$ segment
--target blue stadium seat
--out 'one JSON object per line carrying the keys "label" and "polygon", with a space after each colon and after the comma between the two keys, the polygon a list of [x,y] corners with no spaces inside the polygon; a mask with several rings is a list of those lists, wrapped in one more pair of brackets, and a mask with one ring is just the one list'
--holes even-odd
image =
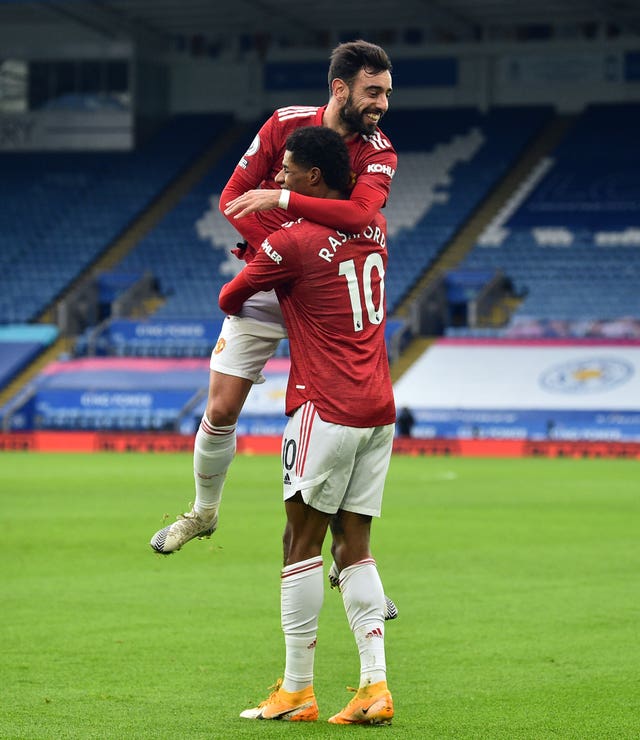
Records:
{"label": "blue stadium seat", "polygon": [[221,115],[184,115],[175,117],[144,146],[134,152],[75,152],[0,153],[0,199],[2,203],[0,250],[0,293],[3,297],[0,307],[0,323],[33,320],[85,269],[91,264],[137,215],[141,213],[172,179],[230,125],[231,117]]}

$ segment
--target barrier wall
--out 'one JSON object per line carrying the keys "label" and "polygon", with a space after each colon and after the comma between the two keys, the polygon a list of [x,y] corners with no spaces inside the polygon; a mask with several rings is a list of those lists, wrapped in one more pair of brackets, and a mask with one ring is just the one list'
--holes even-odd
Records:
{"label": "barrier wall", "polygon": [[[576,442],[532,442],[525,440],[484,440],[408,439],[402,438],[394,441],[394,453],[414,456],[515,457],[582,458],[603,458],[640,459],[640,443]],[[193,453],[193,437],[177,434],[151,433],[140,434],[128,433],[35,431],[30,433],[0,433],[0,451],[43,452],[74,452],[91,453],[100,452]],[[238,436],[237,450],[239,454],[280,454],[280,436]]]}
{"label": "barrier wall", "polygon": [[413,435],[420,438],[455,438],[460,439],[489,438],[580,440],[640,441],[640,341],[594,341],[443,339],[431,347],[395,385],[397,407],[410,407],[416,420]]}
{"label": "barrier wall", "polygon": [[[209,379],[209,359],[175,359],[115,357],[92,357],[52,363],[42,372],[18,409],[12,408],[3,422],[6,430],[20,431],[44,429],[61,430],[179,431],[188,436],[195,432],[205,409]],[[269,360],[264,370],[265,382],[253,386],[246,403],[238,429],[239,435],[280,435],[285,426],[284,401],[289,368],[288,357]]]}
{"label": "barrier wall", "polygon": [[[515,440],[531,442],[605,441],[640,444],[640,342],[568,342],[548,341],[444,339],[432,346],[394,386],[397,408],[410,407],[416,422],[411,435],[417,440]],[[110,358],[82,358],[48,366],[39,378],[30,399],[11,418],[4,430],[83,430],[137,432],[150,431],[179,431],[186,436],[195,433],[205,408],[209,375],[208,359]],[[271,359],[264,371],[265,382],[253,386],[239,420],[238,435],[242,437],[280,436],[285,426],[284,403],[289,367],[288,358]]]}

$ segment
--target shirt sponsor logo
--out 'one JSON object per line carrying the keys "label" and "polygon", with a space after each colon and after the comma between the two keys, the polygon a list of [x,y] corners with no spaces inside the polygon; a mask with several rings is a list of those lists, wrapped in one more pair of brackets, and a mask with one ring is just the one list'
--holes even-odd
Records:
{"label": "shirt sponsor logo", "polygon": [[370,164],[367,168],[367,173],[380,173],[387,174],[391,178],[393,178],[395,174],[395,170],[388,165],[383,164],[379,163]]}

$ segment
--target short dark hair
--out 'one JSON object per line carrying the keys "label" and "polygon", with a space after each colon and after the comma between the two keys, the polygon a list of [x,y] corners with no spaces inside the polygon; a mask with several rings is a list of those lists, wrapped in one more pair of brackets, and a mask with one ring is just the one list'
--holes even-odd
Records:
{"label": "short dark hair", "polygon": [[286,149],[291,152],[294,160],[299,165],[308,169],[316,167],[320,170],[327,186],[344,194],[348,191],[351,175],[351,167],[349,154],[345,143],[340,135],[336,131],[324,126],[310,126],[296,129],[288,137],[286,143]]}
{"label": "short dark hair", "polygon": [[364,69],[376,74],[385,71],[392,72],[392,64],[385,50],[379,46],[360,39],[340,44],[331,53],[328,77],[329,88],[334,79],[340,78],[350,86],[360,70]]}

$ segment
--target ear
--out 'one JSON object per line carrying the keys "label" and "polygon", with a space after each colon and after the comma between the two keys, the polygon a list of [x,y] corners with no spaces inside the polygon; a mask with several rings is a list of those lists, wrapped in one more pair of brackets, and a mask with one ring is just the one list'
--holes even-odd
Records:
{"label": "ear", "polygon": [[336,78],[332,80],[331,87],[332,96],[336,98],[338,102],[343,103],[347,99],[349,92],[349,88],[347,84],[341,78]]}
{"label": "ear", "polygon": [[322,180],[322,174],[321,170],[317,167],[312,167],[308,172],[308,180],[309,184],[314,186],[319,184]]}

